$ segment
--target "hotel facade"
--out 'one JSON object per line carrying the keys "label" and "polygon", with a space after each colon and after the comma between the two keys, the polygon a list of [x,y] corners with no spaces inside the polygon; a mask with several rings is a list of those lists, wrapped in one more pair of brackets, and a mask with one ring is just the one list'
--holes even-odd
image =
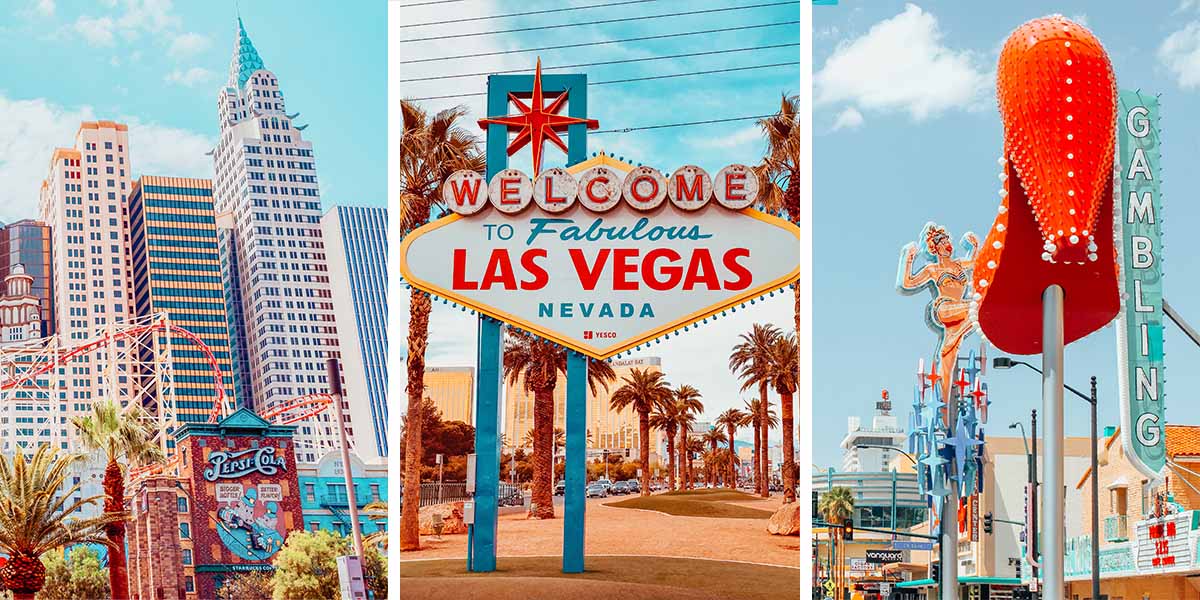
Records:
{"label": "hotel facade", "polygon": [[[176,419],[181,422],[207,422],[216,400],[215,377],[219,376],[226,394],[233,392],[229,348],[230,344],[220,271],[211,180],[143,175],[133,186],[129,201],[132,274],[134,289],[134,313],[139,317],[166,316],[170,327],[182,327],[198,337],[210,351],[212,360],[188,339],[178,334],[157,333],[155,343],[170,350],[171,387],[160,391],[173,394]],[[160,369],[147,359],[139,376],[152,386],[159,376],[149,368]]]}
{"label": "hotel facade", "polygon": [[[285,111],[285,101],[276,75],[266,68],[240,20],[227,82],[218,92],[219,141],[214,149],[214,198],[217,212],[231,214],[229,248],[236,249],[236,258],[226,256],[227,278],[237,277],[240,294],[244,341],[234,352],[245,357],[252,408],[261,413],[282,407],[294,398],[329,392],[324,361],[341,355],[321,224],[321,203],[312,146]],[[339,439],[330,410],[300,424],[297,433],[297,461],[312,464]],[[357,442],[355,425],[347,403],[343,402],[348,437]]]}
{"label": "hotel facade", "polygon": [[342,366],[345,379],[344,393],[349,408],[351,421],[357,425],[356,452],[369,463],[387,457],[387,272],[387,210],[379,207],[335,206],[321,220],[330,280],[338,284],[331,287],[335,317],[342,350]]}

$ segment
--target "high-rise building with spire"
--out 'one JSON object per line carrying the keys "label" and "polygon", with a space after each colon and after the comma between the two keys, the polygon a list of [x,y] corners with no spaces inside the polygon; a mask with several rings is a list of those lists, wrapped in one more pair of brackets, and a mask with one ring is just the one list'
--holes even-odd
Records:
{"label": "high-rise building with spire", "polygon": [[[302,138],[302,129],[285,110],[285,101],[276,75],[266,67],[239,18],[228,81],[218,92],[219,140],[213,152],[215,171],[213,186],[217,213],[232,214],[232,224],[224,239],[226,278],[237,277],[239,294],[226,297],[241,299],[240,311],[245,335],[233,335],[234,353],[248,365],[250,402],[240,401],[264,414],[298,397],[328,391],[324,361],[340,354],[321,226],[321,204],[312,144]],[[297,460],[315,463],[322,453],[333,448],[337,435],[331,411],[326,412],[297,424]],[[347,422],[348,437],[354,438],[353,420]]]}

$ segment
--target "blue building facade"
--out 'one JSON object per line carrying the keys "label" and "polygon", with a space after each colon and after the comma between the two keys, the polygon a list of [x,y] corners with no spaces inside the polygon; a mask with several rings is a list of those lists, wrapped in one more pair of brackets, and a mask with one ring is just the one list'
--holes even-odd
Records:
{"label": "blue building facade", "polygon": [[364,506],[372,502],[386,502],[388,485],[386,463],[365,464],[357,456],[351,455],[351,471],[355,488],[353,495],[348,492],[345,485],[344,472],[340,455],[335,451],[323,456],[314,467],[301,467],[299,474],[300,498],[305,530],[313,531],[321,529],[334,531],[349,536],[351,532],[350,501],[354,500],[360,512],[359,521],[363,536],[386,529],[386,520],[374,520],[363,513]]}
{"label": "blue building facade", "polygon": [[364,459],[371,461],[388,456],[387,435],[387,213],[384,207],[335,206],[322,219],[323,234],[326,244],[333,304],[341,346],[346,398],[352,424],[357,451]]}

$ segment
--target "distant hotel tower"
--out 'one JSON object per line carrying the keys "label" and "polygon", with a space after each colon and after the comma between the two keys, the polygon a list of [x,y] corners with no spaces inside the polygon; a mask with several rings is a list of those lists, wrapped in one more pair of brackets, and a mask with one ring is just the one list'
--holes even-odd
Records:
{"label": "distant hotel tower", "polygon": [[[221,278],[211,180],[143,175],[133,186],[129,201],[131,252],[135,313],[138,317],[166,314],[171,327],[181,327],[200,337],[216,359],[226,393],[233,394],[229,348],[230,344]],[[212,367],[195,345],[177,334],[171,336],[171,365],[176,419],[181,422],[206,422],[216,398]],[[154,380],[155,372],[145,372],[138,375],[148,382]],[[165,345],[168,335],[160,332],[158,342]]]}
{"label": "distant hotel tower", "polygon": [[357,423],[358,456],[369,463],[388,455],[387,430],[387,211],[381,207],[335,206],[322,217],[330,277],[333,282],[333,301],[339,335],[342,343],[343,373],[346,381],[344,392],[349,405],[352,422]]}
{"label": "distant hotel tower", "polygon": [[[301,127],[294,127],[274,73],[266,69],[239,19],[228,83],[218,93],[219,140],[213,152],[215,169],[214,188],[217,212],[231,214],[232,222],[225,250],[236,254],[236,261],[226,255],[227,277],[237,279],[244,333],[234,331],[236,359],[246,367],[249,391],[253,408],[261,413],[299,396],[329,391],[325,370],[325,358],[341,357],[321,227],[321,204],[311,143],[302,140]],[[297,460],[313,464],[337,437],[331,410],[298,425]],[[353,420],[346,429],[354,440]]]}
{"label": "distant hotel tower", "polygon": [[23,273],[33,278],[31,294],[39,299],[41,318],[40,336],[49,336],[54,334],[55,320],[53,309],[53,277],[52,272],[51,229],[43,223],[27,219],[0,226],[0,281],[7,277],[17,265],[21,265]]}
{"label": "distant hotel tower", "polygon": [[[54,330],[65,346],[74,345],[103,333],[107,327],[127,321],[132,315],[132,289],[129,278],[128,196],[131,185],[127,125],[110,121],[81,122],[72,148],[58,148],[53,151],[40,195],[40,218],[51,230],[53,258],[53,309],[57,321]],[[88,413],[93,401],[108,397],[124,404],[132,397],[132,368],[129,347],[123,339],[109,342],[90,355],[83,355],[62,371],[67,379],[65,389],[70,390],[68,414]]]}

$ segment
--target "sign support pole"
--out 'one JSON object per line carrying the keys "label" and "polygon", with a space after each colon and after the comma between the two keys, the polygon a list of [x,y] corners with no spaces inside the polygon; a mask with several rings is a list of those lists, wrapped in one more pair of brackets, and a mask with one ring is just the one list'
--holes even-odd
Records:
{"label": "sign support pole", "polygon": [[1042,513],[1047,526],[1042,529],[1042,551],[1044,587],[1043,598],[1047,600],[1062,600],[1064,585],[1064,511],[1064,401],[1063,370],[1064,360],[1063,289],[1057,285],[1050,285],[1043,293],[1042,349],[1043,353],[1043,443],[1045,450],[1043,505]]}
{"label": "sign support pole", "polygon": [[587,363],[587,358],[578,352],[567,350],[566,443],[563,539],[563,573],[579,573],[584,571],[585,548],[586,472]]}
{"label": "sign support pole", "polygon": [[[942,497],[941,520],[941,538],[939,543],[940,585],[942,600],[959,600],[958,565],[958,525],[957,516],[959,507],[960,489],[957,481],[951,481],[950,492]],[[951,398],[947,400],[947,431],[954,432],[957,425],[958,415],[958,400],[951,391]]]}
{"label": "sign support pole", "polygon": [[499,400],[501,384],[502,331],[500,322],[480,315],[478,331],[478,376],[476,394],[476,461],[475,520],[472,529],[472,540],[468,560],[468,570],[472,572],[493,572],[496,567],[496,545],[498,521],[499,465]]}

